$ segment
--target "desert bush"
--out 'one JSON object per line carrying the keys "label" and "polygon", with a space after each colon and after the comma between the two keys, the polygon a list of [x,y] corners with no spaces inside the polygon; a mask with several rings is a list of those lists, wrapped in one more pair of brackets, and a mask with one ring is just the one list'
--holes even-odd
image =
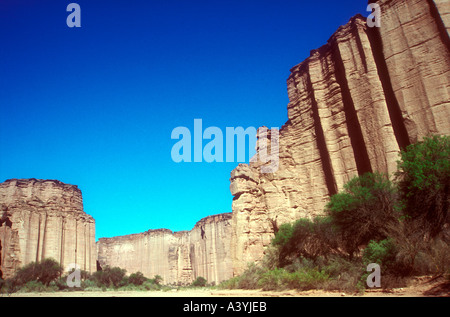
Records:
{"label": "desert bush", "polygon": [[439,234],[442,230],[445,224],[449,222],[449,217],[448,213],[450,197],[450,136],[434,136],[424,138],[422,142],[409,145],[405,150],[401,151],[396,176],[407,216],[409,221],[415,221],[420,222],[423,232],[433,237]]}
{"label": "desert bush", "polygon": [[57,291],[58,287],[56,285],[48,284],[50,285],[45,285],[44,283],[37,281],[28,281],[28,282],[21,286],[19,292],[50,292]]}
{"label": "desert bush", "polygon": [[330,197],[330,202],[326,205],[326,210],[331,217],[334,224],[338,226],[342,235],[343,246],[351,258],[358,251],[360,247],[366,245],[372,240],[381,240],[391,236],[397,235],[399,220],[401,216],[398,205],[396,203],[398,194],[395,185],[391,182],[387,176],[377,173],[368,173],[354,178],[344,185],[344,190]]}
{"label": "desert bush", "polygon": [[264,252],[264,256],[261,263],[262,267],[264,267],[268,269],[273,269],[277,267],[279,267],[280,253],[280,248],[275,246],[271,244],[271,245],[267,246]]}
{"label": "desert bush", "polygon": [[90,279],[86,279],[88,280],[82,280],[81,283],[81,287],[83,290],[92,289],[98,289],[97,284],[94,280]]}
{"label": "desert bush", "polygon": [[203,277],[200,276],[196,278],[191,285],[195,287],[202,287],[206,286],[207,282],[207,280]]}
{"label": "desert bush", "polygon": [[142,285],[146,290],[159,290],[161,289],[161,285],[153,282],[154,281],[149,280],[145,281]]}
{"label": "desert bush", "polygon": [[365,249],[364,249],[362,258],[365,265],[372,263],[376,263],[385,268],[388,268],[394,264],[397,251],[396,247],[392,239],[388,238],[380,241],[371,240]]}
{"label": "desert bush", "polygon": [[277,268],[265,272],[264,271],[258,279],[258,286],[264,290],[277,290],[286,289],[287,287],[288,275],[290,274],[283,268]]}
{"label": "desert bush", "polygon": [[365,267],[359,259],[352,259],[351,261],[347,258],[340,256],[332,256],[326,264],[321,268],[329,274],[330,278],[328,282],[324,285],[324,289],[328,290],[346,292],[362,292],[365,288],[365,284],[361,283],[361,278],[365,271]]}
{"label": "desert bush", "polygon": [[294,229],[294,224],[290,223],[283,223],[279,228],[271,242],[272,245],[276,247],[282,247],[291,240],[293,235]]}
{"label": "desert bush", "polygon": [[240,276],[236,276],[234,277],[229,279],[221,282],[218,286],[219,289],[237,289],[239,288],[239,284]]}
{"label": "desert bush", "polygon": [[240,275],[238,280],[237,281],[237,287],[241,289],[258,289],[259,287],[258,282],[261,276],[266,270],[266,269],[259,266],[254,263],[250,263],[252,264],[249,264],[246,270]]}
{"label": "desert bush", "polygon": [[92,275],[92,279],[96,282],[98,287],[114,287],[116,288],[128,284],[125,275],[127,270],[116,267],[111,267],[107,266],[101,270],[96,272]]}
{"label": "desert bush", "polygon": [[294,272],[289,272],[283,268],[276,268],[276,269],[267,271],[262,274],[257,284],[264,290],[272,290],[295,289],[305,290],[314,289],[321,289],[325,283],[329,280],[329,275],[324,271],[316,268],[310,269],[305,268]]}
{"label": "desert bush", "polygon": [[293,223],[285,227],[289,233],[288,235],[282,235],[282,238],[277,240],[280,229],[275,236],[273,246],[278,247],[279,251],[278,256],[278,265],[282,267],[290,264],[299,256],[315,260],[320,256],[328,256],[334,253],[340,253],[339,247],[340,241],[340,234],[338,228],[333,222],[332,217],[316,217],[311,220],[310,219],[302,218]]}
{"label": "desert bush", "polygon": [[418,252],[414,262],[413,273],[414,275],[418,275],[431,274],[435,276],[445,275],[450,269],[450,246],[440,238],[429,240],[428,247]]}
{"label": "desert bush", "polygon": [[50,283],[50,282],[54,281],[61,276],[63,269],[59,264],[59,263],[52,259],[45,259],[39,262],[32,262],[19,269],[14,276],[13,281],[16,285],[20,286],[24,285],[28,282],[34,281],[43,283],[47,287]]}
{"label": "desert bush", "polygon": [[153,283],[157,285],[161,285],[161,284],[163,280],[163,278],[159,275],[155,275],[153,279]]}
{"label": "desert bush", "polygon": [[135,285],[142,285],[147,279],[141,272],[138,272],[130,274],[129,279],[128,277],[128,282]]}

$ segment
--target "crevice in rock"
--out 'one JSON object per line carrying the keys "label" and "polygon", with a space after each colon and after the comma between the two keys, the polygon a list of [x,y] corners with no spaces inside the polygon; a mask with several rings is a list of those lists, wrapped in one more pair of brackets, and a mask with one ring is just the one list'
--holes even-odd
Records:
{"label": "crevice in rock", "polygon": [[3,277],[3,273],[1,267],[2,269],[2,243],[0,239],[0,279],[4,278]]}
{"label": "crevice in rock", "polygon": [[445,26],[439,13],[439,11],[434,1],[435,0],[427,0],[429,7],[431,16],[432,16],[436,23],[442,43],[447,47],[447,53],[450,53],[450,39]]}
{"label": "crevice in rock", "polygon": [[102,266],[100,264],[99,260],[96,260],[96,267],[97,271],[102,271]]}
{"label": "crevice in rock", "polygon": [[336,80],[340,87],[347,127],[350,140],[353,150],[358,174],[361,175],[367,172],[372,172],[372,169],[366,146],[361,129],[354,103],[347,82],[345,70],[340,52],[337,43],[333,43],[332,53],[335,66],[335,70]]}
{"label": "crevice in rock", "polygon": [[[320,119],[318,111],[318,107],[316,99],[314,93],[310,76],[308,75],[307,78],[307,88],[311,95],[310,97],[312,105],[312,112],[317,145],[321,159],[326,185],[330,196],[337,193],[337,187],[333,172],[331,165],[331,161],[330,156],[328,150],[326,146],[325,138],[322,125]],[[309,64],[308,66],[308,74],[309,74]]]}
{"label": "crevice in rock", "polygon": [[377,70],[382,86],[394,134],[400,149],[405,149],[410,143],[410,138],[407,131],[398,101],[393,90],[389,73],[383,52],[383,46],[380,33],[378,27],[368,28],[367,29],[367,33]]}
{"label": "crevice in rock", "polygon": [[38,227],[37,245],[36,250],[36,262],[38,262],[40,261],[39,257],[40,253],[39,251],[40,247],[40,243],[41,229],[41,214],[39,214]]}
{"label": "crevice in rock", "polygon": [[352,33],[357,45],[359,56],[360,54],[362,64],[363,64],[364,69],[364,73],[368,73],[367,57],[366,56],[362,43],[357,25],[355,25],[356,23],[356,19],[353,19],[352,24]]}
{"label": "crevice in rock", "polygon": [[4,223],[6,227],[12,228],[12,222],[8,216],[8,215],[7,211],[4,211],[1,218],[0,219],[0,228],[3,224]]}

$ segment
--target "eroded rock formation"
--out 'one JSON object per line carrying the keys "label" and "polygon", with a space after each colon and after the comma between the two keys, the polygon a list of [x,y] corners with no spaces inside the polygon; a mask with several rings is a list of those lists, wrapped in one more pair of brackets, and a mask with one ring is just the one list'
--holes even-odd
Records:
{"label": "eroded rock formation", "polygon": [[172,232],[166,229],[152,230],[142,233],[110,238],[101,238],[95,246],[95,226],[93,218],[83,211],[81,192],[74,186],[55,181],[31,180],[8,180],[0,185],[0,270],[4,277],[9,277],[19,266],[51,256],[65,266],[76,262],[82,269],[92,272],[96,269],[97,252],[100,265],[120,266],[130,273],[139,271],[148,277],[161,274],[165,283],[190,284],[198,275],[216,283],[241,273],[249,262],[258,262],[280,224],[304,217],[311,217],[322,214],[329,197],[340,190],[351,177],[370,171],[377,171],[389,174],[395,171],[399,150],[429,134],[450,134],[450,38],[450,2],[446,0],[378,0],[381,7],[381,27],[368,28],[365,17],[356,16],[335,32],[324,46],[312,51],[307,59],[293,68],[287,82],[287,89],[290,102],[287,107],[288,120],[279,132],[279,169],[273,173],[262,173],[260,167],[264,164],[257,160],[259,149],[250,164],[241,164],[232,171],[230,189],[233,196],[232,213],[209,216],[199,221],[191,231]]}
{"label": "eroded rock formation", "polygon": [[231,232],[231,213],[226,213],[206,217],[197,222],[192,231],[173,232],[167,229],[150,230],[143,233],[107,238],[100,238],[97,244],[99,262],[101,266],[116,266],[126,269],[128,274],[139,271],[149,278],[159,275],[163,278],[163,282],[169,284],[188,284],[200,276],[206,278],[208,283],[221,281],[232,277],[232,270],[230,250]]}
{"label": "eroded rock formation", "polygon": [[390,174],[395,170],[399,149],[430,134],[450,134],[450,54],[449,47],[450,5],[448,1],[417,0],[380,0],[381,12],[381,28],[369,28],[363,16],[356,16],[335,32],[324,46],[312,51],[310,57],[292,69],[287,81],[289,101],[288,110],[288,122],[280,129],[279,148],[279,168],[277,172],[268,174],[261,173],[261,164],[256,159],[248,165],[242,163],[232,172],[230,189],[234,197],[233,201],[232,236],[231,250],[234,274],[240,274],[248,263],[260,260],[276,229],[282,223],[304,217],[312,217],[322,213],[329,196],[337,192],[351,177],[370,171],[377,171]]}
{"label": "eroded rock formation", "polygon": [[76,263],[83,270],[94,272],[96,268],[95,227],[94,219],[83,211],[82,195],[77,186],[65,184],[59,181],[53,180],[21,179],[12,179],[0,184],[0,243],[1,247],[0,254],[0,268],[4,278],[12,277],[16,269],[33,261],[39,261],[45,258],[54,258],[66,268],[69,264]]}

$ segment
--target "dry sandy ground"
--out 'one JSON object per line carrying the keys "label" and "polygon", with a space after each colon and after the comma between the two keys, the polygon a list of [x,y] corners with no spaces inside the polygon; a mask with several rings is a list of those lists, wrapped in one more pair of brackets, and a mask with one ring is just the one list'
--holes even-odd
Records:
{"label": "dry sandy ground", "polygon": [[376,297],[413,297],[436,296],[441,296],[450,297],[450,282],[443,277],[435,279],[428,277],[421,277],[414,280],[409,287],[389,290],[374,289],[368,290],[363,295],[357,294],[347,294],[339,292],[328,292],[319,290],[301,291],[294,290],[280,291],[244,290],[228,290],[206,289],[186,289],[167,291],[108,291],[104,292],[84,291],[41,293],[18,293],[10,295],[12,297],[349,297],[353,296]]}

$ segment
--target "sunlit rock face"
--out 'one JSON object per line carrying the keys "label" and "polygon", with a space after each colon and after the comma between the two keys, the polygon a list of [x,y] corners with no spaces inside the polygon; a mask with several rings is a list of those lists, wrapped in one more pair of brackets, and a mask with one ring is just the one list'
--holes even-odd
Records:
{"label": "sunlit rock face", "polygon": [[356,175],[371,171],[377,171],[390,174],[396,170],[399,149],[430,134],[450,134],[450,128],[450,66],[449,47],[450,5],[449,1],[413,0],[382,0],[377,2],[381,7],[380,27],[369,28],[364,17],[356,16],[335,32],[324,46],[312,51],[309,58],[293,68],[287,82],[289,101],[287,108],[289,121],[280,129],[279,146],[279,169],[274,173],[261,173],[261,164],[256,159],[248,165],[240,164],[231,174],[230,190],[234,197],[233,205],[231,254],[234,274],[240,274],[248,264],[260,260],[277,227],[283,223],[292,221],[301,217],[311,217],[322,214],[330,195],[342,189],[344,184]]}
{"label": "sunlit rock face", "polygon": [[193,229],[188,231],[173,232],[167,229],[150,230],[143,233],[107,238],[100,238],[97,243],[99,263],[102,267],[108,265],[112,267],[116,266],[126,269],[128,273],[141,272],[147,277],[151,278],[160,274],[165,284],[177,284],[184,285],[192,283],[198,277],[205,277],[209,283],[218,283],[232,277],[232,269],[230,252],[231,230],[231,213],[226,213],[206,217],[197,222]]}
{"label": "sunlit rock face", "polygon": [[18,268],[33,261],[39,261],[45,258],[52,258],[59,262],[65,268],[72,264],[77,264],[80,269],[93,273],[96,269],[95,224],[94,219],[83,211],[82,193],[77,186],[65,184],[56,180],[20,179],[12,179],[0,184],[0,247],[1,257],[0,268],[4,278],[11,277]]}

